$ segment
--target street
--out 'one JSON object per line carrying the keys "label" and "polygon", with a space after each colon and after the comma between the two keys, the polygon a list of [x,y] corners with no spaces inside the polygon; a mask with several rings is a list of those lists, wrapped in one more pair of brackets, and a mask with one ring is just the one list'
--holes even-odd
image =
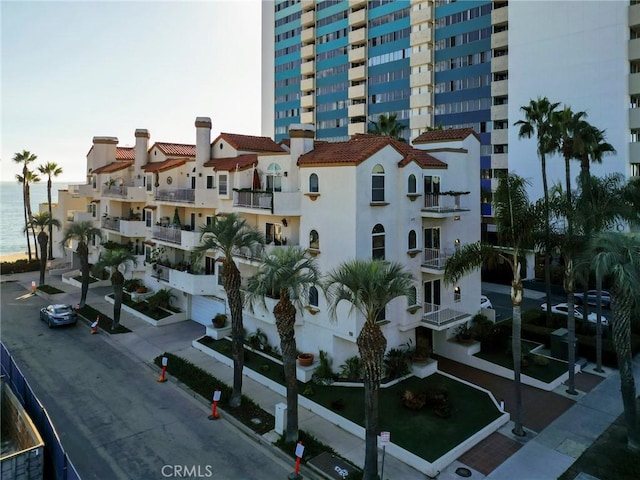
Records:
{"label": "street", "polygon": [[292,467],[273,457],[269,451],[248,438],[224,420],[214,422],[207,420],[208,408],[172,383],[157,383],[158,371],[133,356],[105,334],[89,335],[89,330],[81,320],[76,326],[49,329],[39,318],[38,310],[49,303],[40,297],[25,295],[26,291],[16,282],[3,282],[1,290],[2,310],[1,314],[2,340],[48,412],[67,452],[83,480],[92,479],[160,479],[164,478],[273,479],[286,478]]}

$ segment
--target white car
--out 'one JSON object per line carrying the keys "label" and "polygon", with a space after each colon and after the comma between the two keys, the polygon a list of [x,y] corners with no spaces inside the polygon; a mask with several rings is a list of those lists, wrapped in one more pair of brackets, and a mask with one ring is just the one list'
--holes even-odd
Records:
{"label": "white car", "polygon": [[[568,307],[567,303],[559,303],[551,306],[551,312],[561,315],[568,316]],[[582,308],[574,305],[574,318],[580,320],[584,320],[584,314]],[[595,324],[597,321],[597,316],[595,312],[589,312],[587,319],[588,322]],[[608,321],[605,316],[601,316],[601,322],[603,326],[608,326]],[[542,310],[546,311],[547,307],[546,302],[541,305]]]}
{"label": "white car", "polygon": [[[597,304],[597,290],[589,290],[586,292],[577,292],[574,294],[577,302],[583,303],[585,298],[586,298],[589,305],[596,306]],[[611,297],[609,292],[605,290],[601,290],[601,305],[606,308],[609,308],[611,303]]]}
{"label": "white car", "polygon": [[481,308],[493,309],[491,301],[485,295],[481,295]]}

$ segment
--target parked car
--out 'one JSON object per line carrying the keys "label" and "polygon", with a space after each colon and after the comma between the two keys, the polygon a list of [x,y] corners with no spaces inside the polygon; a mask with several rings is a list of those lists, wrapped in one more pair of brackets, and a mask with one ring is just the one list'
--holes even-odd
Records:
{"label": "parked car", "polygon": [[481,308],[484,308],[493,309],[491,301],[485,295],[481,295]]}
{"label": "parked car", "polygon": [[40,319],[46,322],[50,329],[51,327],[72,324],[76,324],[78,319],[77,311],[74,309],[72,305],[64,304],[54,304],[41,309],[40,312]]}
{"label": "parked car", "polygon": [[[584,298],[586,297],[588,305],[597,306],[597,290],[589,290],[586,292],[578,292],[574,293],[577,302],[584,303]],[[611,303],[611,297],[608,291],[603,290],[601,293],[601,303],[602,307],[609,308]]]}
{"label": "parked car", "polygon": [[[551,312],[557,314],[561,315],[568,316],[568,303],[560,303],[551,306]],[[574,315],[575,319],[580,320],[584,320],[584,314],[582,308],[574,305]],[[597,321],[597,316],[595,312],[589,312],[587,319],[588,322],[595,324]],[[603,326],[608,326],[608,322],[607,317],[601,316],[601,322]],[[547,305],[545,302],[541,306],[542,309],[546,311]]]}

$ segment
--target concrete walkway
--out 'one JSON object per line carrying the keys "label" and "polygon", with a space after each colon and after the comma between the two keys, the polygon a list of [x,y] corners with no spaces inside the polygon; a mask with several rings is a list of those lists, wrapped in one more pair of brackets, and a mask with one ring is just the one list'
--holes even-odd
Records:
{"label": "concrete walkway", "polygon": [[[618,373],[614,372],[590,392],[580,397],[578,401],[544,429],[527,441],[524,445],[486,477],[493,480],[529,479],[534,480],[555,479],[567,469],[573,462],[623,411],[619,388],[620,381]],[[156,327],[123,311],[121,322],[131,329],[131,333],[115,335],[102,334],[104,338],[125,354],[134,360],[151,363],[156,356],[169,352],[182,357],[210,372],[225,383],[232,384],[233,369],[190,346],[193,340],[205,334],[205,326],[189,321],[160,327]],[[347,432],[340,427],[305,409],[299,408],[300,428],[313,435],[319,440],[330,445],[344,457],[361,467],[364,461],[364,441]],[[267,411],[274,412],[276,404],[284,402],[284,397],[245,376],[242,391]],[[387,454],[384,466],[384,479],[405,480],[423,480],[429,477]],[[54,297],[56,302],[76,304],[79,300],[80,294],[79,289],[62,283],[59,274],[47,278],[48,284],[67,292]],[[90,288],[87,303],[98,310],[105,312],[112,312],[112,305],[104,300],[104,294],[112,292],[110,287]],[[38,272],[3,276],[1,281],[19,281],[26,290],[30,290],[32,280],[37,280]],[[439,479],[460,479],[455,469],[466,466],[457,460],[438,475]],[[481,473],[471,469],[471,479],[485,478]],[[636,382],[640,382],[639,367],[635,363]],[[203,398],[203,410],[211,407]],[[82,322],[78,328],[89,328]],[[541,293],[531,291],[532,296]]]}

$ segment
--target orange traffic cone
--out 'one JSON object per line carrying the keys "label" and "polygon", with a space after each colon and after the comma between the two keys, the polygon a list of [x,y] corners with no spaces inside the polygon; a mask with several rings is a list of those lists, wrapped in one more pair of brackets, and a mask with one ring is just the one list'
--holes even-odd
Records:
{"label": "orange traffic cone", "polygon": [[99,316],[97,316],[96,321],[91,324],[91,326],[92,328],[90,333],[93,334],[97,334],[98,332]]}
{"label": "orange traffic cone", "polygon": [[162,360],[162,368],[160,377],[157,380],[157,382],[167,382],[166,375],[168,361],[167,357],[163,357]]}

